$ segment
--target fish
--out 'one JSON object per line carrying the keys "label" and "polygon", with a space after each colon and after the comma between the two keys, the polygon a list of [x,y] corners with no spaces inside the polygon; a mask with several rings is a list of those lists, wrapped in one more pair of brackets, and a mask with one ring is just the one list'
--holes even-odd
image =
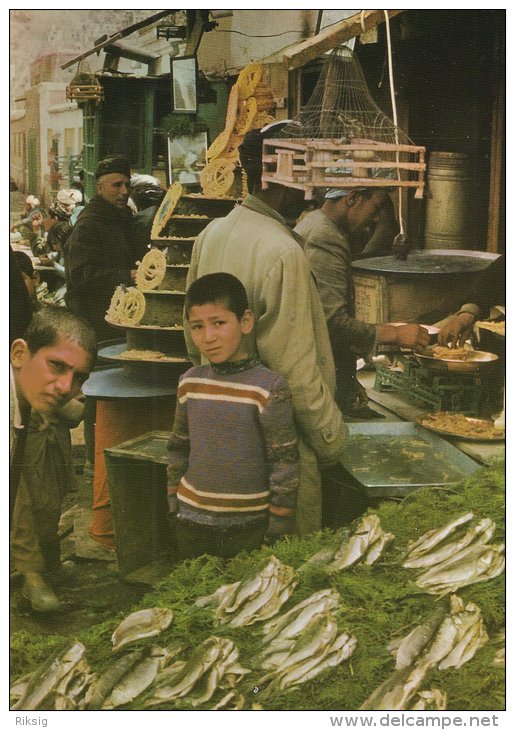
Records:
{"label": "fish", "polygon": [[59,683],[73,668],[81,659],[85,651],[85,646],[80,642],[76,642],[70,646],[53,654],[37,669],[33,672],[24,692],[11,709],[25,711],[38,709],[55,689]]}
{"label": "fish", "polygon": [[408,544],[408,557],[413,557],[429,551],[452,533],[457,527],[470,521],[474,518],[473,512],[468,512],[440,528],[432,529],[425,533],[418,539]]}
{"label": "fish", "polygon": [[195,687],[195,691],[190,698],[192,707],[196,707],[210,700],[216,691],[224,672],[223,667],[218,664],[214,664],[204,675]]}
{"label": "fish", "polygon": [[233,583],[220,586],[214,593],[200,597],[196,600],[194,605],[198,607],[208,607],[214,605],[220,608],[230,603],[233,599],[241,584],[241,580]]}
{"label": "fish", "polygon": [[[268,643],[279,636],[288,636],[295,635],[297,627],[293,625],[298,619],[301,625],[305,625],[309,620],[312,609],[317,613],[323,606],[327,611],[339,605],[340,599],[340,594],[333,589],[325,589],[312,594],[307,598],[296,605],[288,611],[277,618],[267,622],[262,629],[265,636],[263,643]],[[288,631],[283,635],[282,630],[292,625],[292,630]]]}
{"label": "fish", "polygon": [[365,555],[365,564],[372,565],[380,557],[385,548],[396,536],[392,533],[388,533],[382,532],[378,539],[374,541],[367,551]]}
{"label": "fish", "polygon": [[414,665],[403,668],[396,671],[379,686],[372,693],[359,709],[368,711],[373,710],[404,710],[422,683],[430,667],[429,663],[417,663]]}
{"label": "fish", "polygon": [[229,620],[228,626],[238,627],[249,625],[259,620],[264,620],[270,617],[279,611],[282,605],[288,600],[296,585],[293,581],[295,573],[292,567],[281,564],[280,568],[276,575],[272,576],[261,592],[244,604],[240,611]]}
{"label": "fish", "polygon": [[410,711],[420,711],[424,710],[429,711],[443,711],[447,709],[447,696],[445,692],[443,692],[436,688],[432,688],[429,690],[423,690],[418,692],[413,703],[409,708]]}
{"label": "fish", "polygon": [[504,569],[505,561],[501,554],[504,549],[504,544],[498,545],[480,545],[463,560],[453,562],[449,564],[441,564],[430,569],[417,578],[415,584],[433,594],[445,594],[463,586],[491,579],[501,574]]}
{"label": "fish", "polygon": [[85,709],[90,710],[100,710],[104,702],[112,690],[125,675],[138,663],[143,659],[149,650],[143,647],[139,647],[128,652],[117,658],[115,662],[110,664],[102,675],[91,685],[86,696],[84,704]]}
{"label": "fish", "polygon": [[458,628],[450,615],[447,615],[444,619],[435,633],[434,637],[423,657],[423,661],[429,665],[434,665],[447,656],[454,646],[458,636]]}
{"label": "fish", "polygon": [[133,612],[122,621],[112,635],[111,640],[113,645],[112,652],[119,652],[123,646],[138,640],[151,637],[158,635],[168,628],[172,621],[173,615],[172,611],[168,608],[148,608],[139,611]]}
{"label": "fish", "polygon": [[336,547],[325,547],[318,551],[305,562],[298,570],[302,570],[310,566],[322,566],[326,565],[332,561],[334,557],[336,551]]}
{"label": "fish", "polygon": [[419,568],[428,567],[442,563],[449,559],[459,560],[463,550],[473,543],[474,546],[487,543],[494,534],[496,525],[488,518],[486,518],[470,528],[469,528],[462,538],[456,541],[445,545],[439,549],[415,558],[408,560],[403,563],[403,567],[408,568]]}
{"label": "fish", "polygon": [[327,650],[334,640],[337,634],[338,627],[334,617],[328,612],[314,617],[307,629],[297,640],[294,645],[277,670],[279,674],[282,674],[290,668],[312,658],[321,652]]}
{"label": "fish", "polygon": [[17,678],[11,686],[10,689],[10,696],[14,699],[19,699],[23,695],[27,688],[29,682],[34,672],[32,671],[28,673]]}
{"label": "fish", "polygon": [[123,676],[120,682],[116,684],[111,693],[101,707],[105,710],[128,704],[145,691],[154,681],[157,675],[160,663],[160,657],[150,655],[134,666],[127,674]]}
{"label": "fish", "polygon": [[420,656],[431,640],[446,615],[446,610],[442,608],[433,613],[426,621],[416,627],[406,636],[402,639],[396,648],[395,655],[396,661],[395,668],[398,669],[410,666]]}
{"label": "fish", "polygon": [[277,574],[281,564],[274,555],[266,566],[257,574],[251,577],[241,585],[235,596],[233,602],[225,607],[225,613],[234,613],[244,602],[253,597],[262,590],[264,586],[273,576]]}
{"label": "fish", "polygon": [[288,685],[291,686],[306,682],[316,676],[325,669],[336,666],[351,656],[354,651],[358,641],[353,637],[343,633],[341,636],[336,639],[325,656],[320,657],[320,661],[312,667],[307,669],[301,676],[296,676],[297,672],[293,671],[288,675]]}
{"label": "fish", "polygon": [[382,531],[380,525],[378,515],[372,514],[362,519],[355,532],[336,552],[333,561],[325,568],[329,572],[335,572],[351,566],[361,558],[380,535]]}
{"label": "fish", "polygon": [[220,655],[221,650],[220,639],[217,637],[209,637],[193,651],[190,657],[179,672],[168,684],[159,686],[154,693],[153,697],[144,704],[147,706],[151,706],[163,703],[188,694],[195,685],[198,680],[211,668]]}
{"label": "fish", "polygon": [[70,704],[76,705],[74,709],[77,709],[77,704],[88,688],[96,679],[96,675],[92,671],[86,659],[83,656],[78,663],[73,668],[63,679],[56,688],[55,693],[55,710],[70,709]]}
{"label": "fish", "polygon": [[488,641],[488,634],[484,626],[482,619],[480,618],[471,625],[454,648],[438,665],[438,669],[441,670],[451,667],[460,667],[472,658],[478,649],[485,645]]}

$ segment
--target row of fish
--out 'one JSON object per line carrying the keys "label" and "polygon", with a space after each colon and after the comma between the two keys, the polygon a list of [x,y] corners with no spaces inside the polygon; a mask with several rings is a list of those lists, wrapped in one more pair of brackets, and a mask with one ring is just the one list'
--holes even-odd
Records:
{"label": "row of fish", "polygon": [[293,592],[297,584],[294,569],[282,563],[273,555],[269,562],[261,571],[245,580],[223,585],[212,594],[198,598],[194,605],[201,607],[207,607],[214,606],[215,619],[221,624],[226,624],[232,627],[240,627],[250,625],[256,622],[265,620],[277,614]]}
{"label": "row of fish", "polygon": [[430,530],[409,545],[403,564],[404,568],[424,570],[415,581],[417,585],[431,594],[442,595],[454,592],[462,587],[494,578],[501,574],[505,568],[504,544],[493,545],[489,543],[495,531],[496,525],[489,518],[481,519],[456,535],[456,530],[474,519],[474,513],[468,512],[440,528]]}
{"label": "row of fish", "polygon": [[[237,647],[230,639],[212,636],[196,648],[186,660],[176,658],[186,648],[181,645],[132,647],[136,642],[160,635],[172,625],[173,613],[169,608],[156,607],[130,613],[116,628],[111,637],[113,658],[104,673],[97,677],[86,660],[84,644],[77,642],[55,654],[32,673],[16,681],[11,689],[15,709],[112,709],[129,704],[147,691],[152,693],[145,702],[148,707],[185,699],[194,707],[208,703],[218,688],[229,690],[212,709],[224,708],[241,709],[246,699],[236,691],[236,683],[251,670],[240,666]],[[348,633],[339,633],[335,613],[340,610],[340,594],[332,588],[317,591],[281,615],[280,611],[297,586],[297,573],[273,556],[262,570],[244,580],[222,586],[213,593],[195,601],[198,607],[212,607],[218,624],[236,628],[262,622],[262,647],[253,665],[266,671],[259,683],[268,683],[267,691],[280,690],[303,683],[329,667],[333,667],[350,658],[356,647],[356,639]],[[435,709],[444,703],[443,696],[419,689],[430,667],[442,669],[463,666],[488,639],[479,608],[471,602],[464,606],[459,596],[451,595],[450,610],[438,610],[405,637],[389,645],[396,658],[396,672],[372,693],[361,709],[419,709],[424,704]],[[403,567],[426,571],[416,579],[418,585],[433,593],[448,593],[464,585],[493,577],[504,570],[503,546],[488,545],[496,526],[487,518],[470,525],[475,515],[467,513],[440,528],[431,530],[409,544]],[[373,564],[394,536],[383,531],[377,515],[370,514],[361,519],[353,533],[346,530],[339,546],[316,553],[300,570],[311,564],[320,564],[330,573],[346,569],[361,560]],[[498,664],[504,660],[503,650],[499,650]]]}
{"label": "row of fish", "polygon": [[344,570],[361,560],[371,566],[381,555],[386,546],[394,539],[394,535],[383,531],[379,518],[376,514],[369,514],[360,520],[354,533],[350,535],[347,530],[338,548],[325,548],[311,557],[307,564],[315,564],[323,566],[329,573]]}
{"label": "row of fish", "polygon": [[431,668],[436,667],[440,670],[456,667],[460,667],[472,658],[478,649],[488,641],[488,637],[480,610],[476,604],[470,602],[465,605],[459,596],[451,595],[449,612],[439,609],[422,624],[416,627],[404,638],[390,642],[389,649],[396,659],[396,671],[372,693],[360,709],[367,710],[396,710],[415,709],[409,704]]}

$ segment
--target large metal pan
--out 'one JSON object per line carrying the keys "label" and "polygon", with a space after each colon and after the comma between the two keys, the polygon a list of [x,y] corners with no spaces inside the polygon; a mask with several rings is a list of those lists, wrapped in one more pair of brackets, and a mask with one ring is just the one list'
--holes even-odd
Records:
{"label": "large metal pan", "polygon": [[433,356],[431,349],[426,349],[420,353],[414,352],[414,356],[419,364],[430,369],[446,372],[457,372],[466,373],[477,372],[492,365],[498,360],[498,356],[492,353],[476,350],[471,350],[467,352],[466,359],[461,360],[438,358]]}

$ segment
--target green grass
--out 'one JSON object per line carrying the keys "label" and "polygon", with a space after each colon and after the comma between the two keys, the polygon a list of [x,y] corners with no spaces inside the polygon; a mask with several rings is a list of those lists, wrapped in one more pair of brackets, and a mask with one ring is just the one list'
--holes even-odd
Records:
{"label": "green grass", "polygon": [[[421,591],[414,582],[417,572],[402,568],[401,560],[408,542],[466,512],[472,511],[477,519],[488,516],[496,522],[497,528],[492,543],[505,542],[505,477],[504,462],[496,460],[456,487],[417,490],[402,502],[383,502],[376,511],[384,530],[395,533],[395,539],[376,564],[369,566],[359,564],[343,572],[328,575],[321,568],[314,566],[299,572],[297,587],[283,609],[288,609],[317,590],[334,586],[341,595],[341,607],[335,612],[339,627],[353,634],[359,642],[351,660],[328,670],[298,688],[280,692],[252,691],[263,672],[256,664],[261,632],[258,624],[238,629],[214,625],[212,609],[194,607],[195,598],[211,593],[221,585],[243,579],[261,569],[273,553],[283,562],[297,568],[323,546],[339,544],[342,531],[324,530],[303,539],[291,538],[249,554],[242,553],[225,565],[221,559],[207,556],[179,564],[169,576],[143,598],[135,609],[165,605],[174,611],[171,627],[161,637],[145,640],[150,645],[163,645],[178,640],[191,649],[212,634],[233,638],[240,651],[240,664],[254,670],[242,679],[237,689],[247,698],[247,709],[256,701],[266,710],[356,710],[379,684],[393,673],[394,661],[385,648],[392,637],[403,636],[429,615],[441,600],[447,605],[448,598],[439,599]],[[504,669],[491,664],[498,645],[489,641],[465,666],[442,671],[432,670],[422,687],[438,687],[447,693],[449,710],[491,711],[504,709]],[[493,638],[505,625],[505,574],[497,578],[462,589],[459,594],[465,602],[474,601],[481,609],[489,636]],[[12,637],[12,677],[20,675],[45,659],[57,646],[68,642],[57,636],[35,638],[24,631]],[[124,616],[120,614],[112,619],[80,633],[76,637],[87,646],[86,657],[98,675],[112,660],[110,635]],[[189,709],[186,702],[159,706],[155,709]],[[136,700],[129,709],[143,709],[144,697]],[[214,704],[222,695],[221,689],[207,706]]]}

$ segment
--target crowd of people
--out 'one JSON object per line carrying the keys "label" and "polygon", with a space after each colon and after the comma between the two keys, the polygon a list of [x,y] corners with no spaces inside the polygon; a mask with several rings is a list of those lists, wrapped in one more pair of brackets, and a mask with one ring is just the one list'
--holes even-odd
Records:
{"label": "crowd of people", "polygon": [[[195,240],[188,274],[184,323],[186,344],[193,367],[179,379],[176,411],[168,447],[168,498],[170,523],[181,559],[207,552],[227,558],[290,534],[305,535],[323,527],[324,470],[340,463],[348,431],[346,423],[363,405],[356,379],[356,357],[371,357],[378,344],[388,343],[420,350],[428,344],[428,332],[417,324],[364,323],[355,318],[351,265],[358,241],[361,249],[380,229],[397,232],[391,224],[391,198],[383,188],[327,189],[321,207],[299,218],[305,204],[303,191],[275,184],[261,188],[263,140],[280,132],[281,123],[247,133],[239,151],[250,194],[225,217],[213,220]],[[12,297],[19,297],[11,323],[12,450],[11,483],[13,487],[11,541],[15,568],[24,576],[23,591],[35,611],[54,611],[60,606],[51,581],[61,568],[56,533],[62,495],[71,477],[70,425],[83,417],[87,459],[93,465],[95,404],[80,394],[80,386],[95,365],[96,344],[113,336],[104,316],[116,286],[134,284],[138,262],[151,244],[152,221],[165,194],[155,177],[132,174],[127,158],[116,156],[98,162],[95,194],[84,207],[76,191],[61,191],[46,214],[32,195],[18,228],[35,234],[29,246],[64,277],[63,306],[41,305],[36,299],[37,277],[29,256],[12,253]],[[442,335],[455,342],[481,310],[465,305]]]}

